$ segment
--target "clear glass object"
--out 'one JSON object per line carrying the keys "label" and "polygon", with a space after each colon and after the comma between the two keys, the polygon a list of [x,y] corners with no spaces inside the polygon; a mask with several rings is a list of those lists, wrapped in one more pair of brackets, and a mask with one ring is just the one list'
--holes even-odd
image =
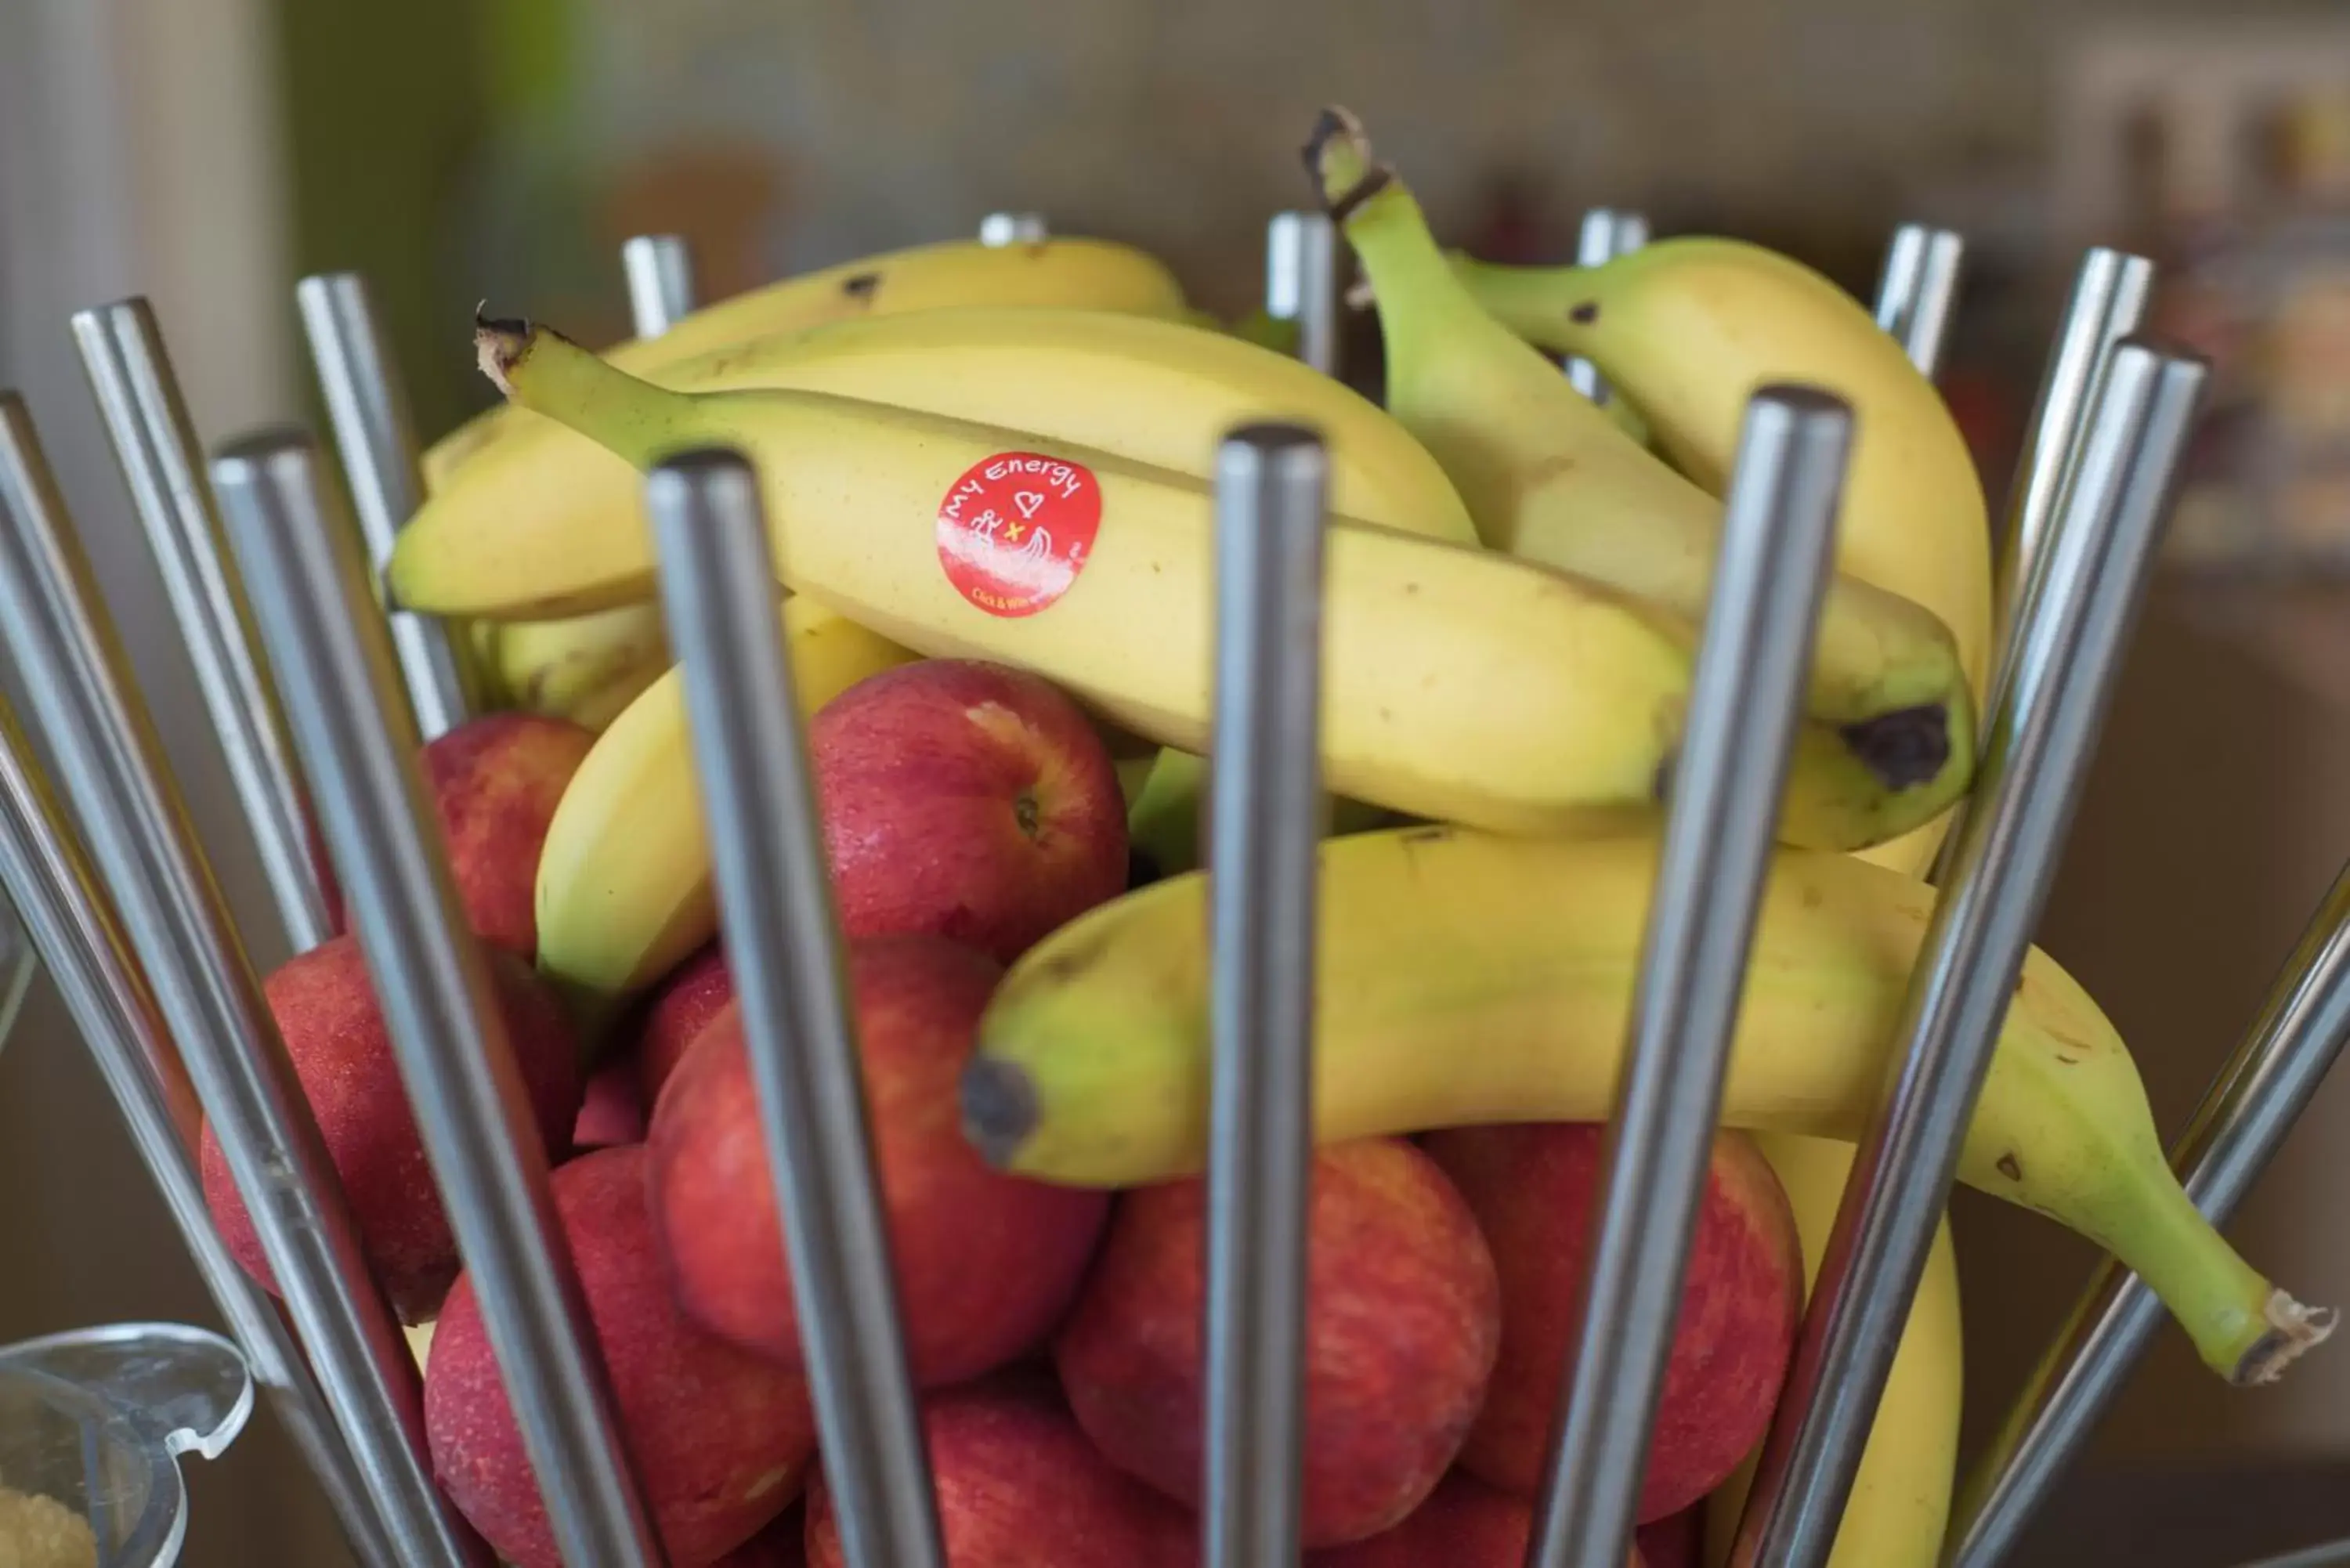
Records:
{"label": "clear glass object", "polygon": [[251,1411],[255,1389],[247,1364],[234,1344],[204,1329],[172,1324],[122,1324],[0,1346],[0,1561],[32,1568],[165,1568],[177,1561],[187,1527],[187,1498],[178,1462],[188,1452],[216,1459],[241,1432]]}

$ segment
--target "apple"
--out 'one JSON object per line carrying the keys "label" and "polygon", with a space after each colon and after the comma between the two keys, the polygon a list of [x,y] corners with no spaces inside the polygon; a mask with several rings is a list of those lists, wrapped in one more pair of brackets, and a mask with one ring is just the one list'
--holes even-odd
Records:
{"label": "apple", "polygon": [[[980,1019],[1002,970],[987,954],[938,936],[897,936],[848,943],[847,967],[877,1163],[910,1361],[920,1386],[933,1386],[972,1379],[1040,1345],[1072,1300],[1104,1226],[1111,1199],[1107,1192],[1052,1185],[992,1169],[962,1135],[958,1083]],[[702,1032],[661,1092],[649,1131],[651,1194],[664,1253],[684,1310],[710,1329],[791,1367],[803,1365],[795,1306],[741,1014],[731,1009]]]}
{"label": "apple", "polygon": [[806,1511],[804,1497],[749,1540],[720,1560],[712,1568],[807,1568],[806,1542]]}
{"label": "apple", "polygon": [[588,1078],[571,1138],[572,1147],[581,1150],[639,1143],[645,1137],[646,1118],[639,1064],[632,1051],[612,1054]]}
{"label": "apple", "polygon": [[[645,1157],[640,1145],[587,1153],[551,1173],[550,1184],[556,1214],[609,1379],[619,1422],[671,1568],[710,1568],[775,1520],[798,1495],[816,1447],[816,1420],[804,1378],[701,1332],[677,1310],[659,1265],[645,1194]],[[423,1384],[426,1432],[435,1476],[451,1501],[504,1561],[516,1568],[564,1568],[468,1277],[460,1276],[439,1322]]]}
{"label": "apple", "polygon": [[[431,1317],[459,1271],[459,1254],[401,1079],[385,1022],[357,938],[347,933],[286,961],[264,980],[264,995],[351,1211],[369,1266],[403,1322],[414,1325]],[[564,1157],[582,1097],[573,1029],[556,992],[516,957],[484,943],[502,1017],[546,1158]],[[228,1251],[265,1289],[277,1289],[242,1195],[236,1189],[213,1127],[207,1122],[200,1142],[200,1171],[208,1207]]]}
{"label": "apple", "polygon": [[[1448,1474],[1431,1495],[1399,1523],[1361,1542],[1309,1553],[1305,1568],[1523,1568],[1534,1528],[1534,1510],[1528,1501],[1490,1486],[1457,1469]],[[1630,1556],[1628,1568],[1660,1568],[1637,1549]]]}
{"label": "apple", "polygon": [[688,1048],[709,1023],[732,1004],[735,993],[721,945],[712,941],[678,966],[655,990],[645,1005],[634,1046],[643,1104],[650,1108]]}
{"label": "apple", "polygon": [[[1314,1158],[1305,1356],[1303,1542],[1309,1550],[1357,1541],[1395,1526],[1431,1492],[1453,1461],[1483,1399],[1501,1336],[1501,1297],[1494,1262],[1467,1206],[1434,1162],[1404,1139],[1367,1139],[1324,1147]],[[1203,1461],[1206,1190],[1203,1180],[1190,1179],[1134,1189],[1122,1197],[1097,1263],[1054,1346],[1055,1363],[1078,1422],[1111,1461],[1186,1504],[1200,1505]]]}
{"label": "apple", "polygon": [[967,659],[930,659],[874,674],[842,692],[813,715],[808,743],[834,890],[844,929],[851,937],[920,932],[962,940],[1008,964],[1041,938],[1076,916],[1125,891],[1128,875],[1127,816],[1114,762],[1084,711],[1052,683],[1005,666]]}
{"label": "apple", "polygon": [[[1766,1433],[1800,1324],[1804,1282],[1800,1241],[1785,1192],[1752,1138],[1733,1130],[1716,1137],[1637,1514],[1641,1522],[1655,1521],[1690,1507],[1729,1477]],[[1423,1147],[1451,1178],[1477,1216],[1500,1270],[1503,1314],[1501,1351],[1490,1395],[1462,1452],[1461,1466],[1498,1487],[1531,1497],[1539,1486],[1566,1359],[1575,1338],[1588,1226],[1604,1173],[1600,1157],[1603,1128],[1595,1124],[1529,1124],[1444,1129],[1427,1136]]]}
{"label": "apple", "polygon": [[[980,1382],[934,1392],[925,1398],[921,1414],[947,1568],[1193,1568],[1200,1560],[1194,1516],[1110,1466],[1087,1440],[1045,1378],[1024,1368]],[[846,1563],[830,1495],[820,1475],[809,1487],[808,1568],[843,1568]]]}
{"label": "apple", "polygon": [[1646,1568],[1702,1568],[1703,1510],[1694,1506],[1644,1525],[1636,1532],[1636,1542]]}
{"label": "apple", "polygon": [[[466,721],[423,746],[421,758],[428,791],[435,806],[451,870],[465,919],[475,934],[529,961],[536,958],[536,897],[537,868],[546,834],[563,793],[597,738],[593,732],[559,717],[503,711]],[[341,929],[349,928],[346,908]]]}

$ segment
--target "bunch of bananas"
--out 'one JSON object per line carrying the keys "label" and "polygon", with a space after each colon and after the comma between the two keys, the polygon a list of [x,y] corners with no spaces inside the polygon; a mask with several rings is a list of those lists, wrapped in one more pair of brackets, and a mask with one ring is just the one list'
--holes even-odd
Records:
{"label": "bunch of bananas", "polygon": [[[989,1012],[965,1087],[970,1136],[1001,1166],[1058,1182],[1123,1187],[1198,1169],[1208,1122],[1204,877],[1191,865],[1211,710],[1212,463],[1227,430],[1268,416],[1316,427],[1330,455],[1323,757],[1339,807],[1322,857],[1315,1131],[1324,1140],[1503,1120],[1597,1120],[1608,1115],[1655,866],[1655,821],[1680,737],[1732,450],[1751,390],[1782,379],[1829,386],[1855,407],[1857,438],[1722,1115],[1759,1134],[1794,1203],[1815,1271],[1935,895],[1922,878],[1970,776],[1991,642],[1990,529],[1968,448],[1934,388],[1854,299],[1788,258],[1723,238],[1669,239],[1596,268],[1504,269],[1449,254],[1349,116],[1330,113],[1306,150],[1315,186],[1359,258],[1386,344],[1385,406],[1190,309],[1166,269],[1128,246],[1061,238],[1018,247],[943,244],[851,264],[709,307],[663,335],[598,356],[536,324],[480,322],[481,362],[509,401],[433,449],[428,501],[402,534],[389,576],[400,607],[469,621],[512,702],[567,712],[602,732],[566,794],[537,871],[540,964],[598,1007],[639,995],[714,934],[717,917],[679,684],[660,629],[640,470],[687,445],[733,445],[758,466],[803,712],[869,674],[920,657],[985,657],[1053,679],[1124,740],[1135,834],[1167,877],[1067,925],[1015,965]],[[2138,1270],[2223,1376],[2264,1376],[2306,1337],[2296,1306],[2233,1253],[2171,1179],[2129,1054],[2092,999],[2038,951],[2027,963],[1966,1148],[1963,1180],[2070,1225]],[[1914,1310],[1835,1561],[1897,1568],[1936,1561],[1949,1502],[1958,1412],[1957,1275],[1945,1231]],[[1632,417],[1611,416],[1575,390],[1545,351],[1591,361]],[[998,515],[1007,475],[1042,511]]]}

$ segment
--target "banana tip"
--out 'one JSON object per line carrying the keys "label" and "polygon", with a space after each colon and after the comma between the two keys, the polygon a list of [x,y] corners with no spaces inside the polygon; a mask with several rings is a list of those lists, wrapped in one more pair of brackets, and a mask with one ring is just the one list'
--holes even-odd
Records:
{"label": "banana tip", "polygon": [[474,331],[478,366],[504,398],[513,396],[510,374],[526,352],[533,330],[526,320],[512,318],[493,318],[486,314],[486,300],[477,305],[474,320]]}
{"label": "banana tip", "polygon": [[1344,107],[1333,105],[1322,109],[1302,151],[1304,164],[1332,220],[1342,225],[1355,210],[1394,181],[1393,171],[1375,161],[1362,120]]}
{"label": "banana tip", "polygon": [[2279,1289],[2269,1297],[2264,1315],[2269,1329],[2240,1361],[2230,1380],[2241,1387],[2274,1383],[2296,1359],[2328,1338],[2340,1321],[2336,1308],[2306,1306]]}
{"label": "banana tip", "polygon": [[1886,789],[1896,792],[1934,782],[1948,765],[1951,753],[1950,710],[1942,703],[1928,703],[1884,712],[1844,726],[1840,732],[1845,743]]}
{"label": "banana tip", "polygon": [[1018,1064],[980,1056],[966,1064],[959,1085],[962,1123],[966,1139],[992,1167],[1006,1168],[1035,1130],[1041,1116],[1034,1078]]}

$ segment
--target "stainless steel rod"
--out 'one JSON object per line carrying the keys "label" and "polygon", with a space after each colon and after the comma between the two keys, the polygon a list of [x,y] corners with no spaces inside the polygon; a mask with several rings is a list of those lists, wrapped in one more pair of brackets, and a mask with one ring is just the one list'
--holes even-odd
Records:
{"label": "stainless steel rod", "polygon": [[292,950],[305,951],[325,940],[335,928],[335,914],[316,854],[310,802],[254,631],[243,587],[230,562],[198,440],[151,308],[141,297],[76,312],[71,327],[107,431],[157,564]]}
{"label": "stainless steel rod", "polygon": [[[297,306],[372,571],[381,572],[400,530],[421,505],[425,493],[409,404],[390,357],[389,345],[364,279],[352,272],[308,275],[296,285]],[[463,648],[441,621],[409,612],[394,610],[389,618],[406,694],[419,731],[428,742],[457,726],[473,711],[473,680]],[[381,605],[380,593],[370,593],[370,601]]]}
{"label": "stainless steel rod", "polygon": [[2344,1568],[2350,1563],[2350,1538],[2344,1538],[2279,1556],[2265,1557],[2258,1561],[2241,1564],[2240,1568]]}
{"label": "stainless steel rod", "polygon": [[1993,691],[1991,732],[1950,880],[1925,934],[1897,1035],[1904,1044],[1887,1095],[1862,1143],[1731,1558],[1742,1568],[1816,1568],[1827,1560],[2031,935],[2033,931],[2141,597],[2207,373],[2202,362],[2128,341],[2115,348],[2012,679]]}
{"label": "stainless steel rod", "polygon": [[830,1490],[849,1568],[939,1568],[944,1560],[926,1451],[905,1349],[836,910],[782,634],[770,548],[753,470],[733,452],[684,452],[651,472],[647,488],[665,615],[684,679],[691,746],[709,831],[717,899],[750,1054]]}
{"label": "stainless steel rod", "polygon": [[1307,1234],[1313,1158],[1311,1100],[1317,863],[1322,815],[1319,759],[1323,570],[1328,455],[1316,433],[1294,424],[1253,424],[1232,431],[1218,452],[1216,481],[1216,619],[1211,746],[1221,786],[1213,792],[1209,868],[1211,1076],[1208,1199],[1203,1563],[1210,1568],[1294,1568],[1300,1553]]}
{"label": "stainless steel rod", "polygon": [[692,254],[689,244],[681,234],[638,234],[623,243],[622,262],[635,337],[640,339],[658,337],[695,307],[696,286]]}
{"label": "stainless steel rod", "polygon": [[352,919],[406,1089],[560,1551],[567,1562],[660,1568],[663,1555],[631,1473],[595,1333],[560,1237],[539,1133],[494,992],[484,950],[468,932],[418,756],[421,743],[401,702],[390,635],[369,609],[368,565],[307,433],[268,431],[229,444],[214,457],[213,478],[307,771],[319,782],[323,827],[348,886]]}
{"label": "stainless steel rod", "polygon": [[[1646,246],[1650,237],[1649,221],[1640,212],[1601,206],[1586,211],[1580,223],[1576,253],[1577,266],[1596,266]],[[1605,403],[1612,394],[1594,364],[1578,357],[1569,357],[1565,368],[1572,384],[1594,402]]]}
{"label": "stainless steel rod", "polygon": [[1965,243],[1954,231],[1905,223],[1897,230],[1886,257],[1874,312],[1880,327],[1899,340],[1911,361],[1929,380],[1939,374],[1959,286]]}
{"label": "stainless steel rod", "polygon": [[[2350,866],[2345,866],[2299,939],[2250,1029],[2222,1067],[2171,1153],[2171,1164],[2198,1209],[2216,1225],[2223,1225],[2272,1159],[2350,1038]],[[2137,1277],[2108,1257],[2100,1260],[2083,1296],[2010,1415],[1960,1501],[1953,1568],[1992,1568],[2004,1560],[2119,1390],[2161,1320],[2161,1304]]]}
{"label": "stainless steel rod", "polygon": [[986,214],[980,224],[979,238],[983,244],[992,246],[1042,244],[1050,236],[1046,219],[1042,214],[1027,212],[996,212]]}
{"label": "stainless steel rod", "polygon": [[1326,375],[1337,376],[1341,371],[1340,248],[1335,223],[1323,212],[1290,211],[1277,213],[1268,222],[1265,289],[1266,313],[1276,319],[1295,322],[1298,328],[1297,358]]}
{"label": "stainless steel rod", "polygon": [[1766,386],[1750,400],[1725,501],[1724,522],[1627,1031],[1627,1062],[1603,1144],[1604,1172],[1582,1289],[1578,1336],[1569,1358],[1528,1561],[1531,1568],[1620,1568],[1627,1555],[1712,1148],[1751,941],[1768,872],[1802,696],[1807,680],[1853,431],[1849,406],[1817,389]]}
{"label": "stainless steel rod", "polygon": [[491,1555],[435,1488],[425,1442],[416,1368],[395,1317],[369,1274],[345,1198],[254,973],[163,762],[161,750],[21,400],[0,393],[0,638],[23,676],[39,725],[169,1030],[178,1045],[322,1389],[401,1563],[488,1568]]}
{"label": "stainless steel rod", "polygon": [[400,1568],[359,1471],[315,1381],[271,1301],[232,1257],[217,1233],[203,1194],[197,1155],[202,1113],[192,1085],[115,915],[12,710],[0,701],[0,877],[102,1078],[212,1300],[332,1508],[352,1551],[365,1568]]}
{"label": "stainless steel rod", "polygon": [[2156,265],[2145,257],[2098,246],[2086,252],[2077,271],[2033,410],[1996,540],[1995,628],[2002,664],[2012,657],[2014,628],[2022,618],[2023,597],[2063,503],[2064,489],[2082,450],[2084,429],[2099,377],[2115,343],[2140,328],[2152,295]]}

